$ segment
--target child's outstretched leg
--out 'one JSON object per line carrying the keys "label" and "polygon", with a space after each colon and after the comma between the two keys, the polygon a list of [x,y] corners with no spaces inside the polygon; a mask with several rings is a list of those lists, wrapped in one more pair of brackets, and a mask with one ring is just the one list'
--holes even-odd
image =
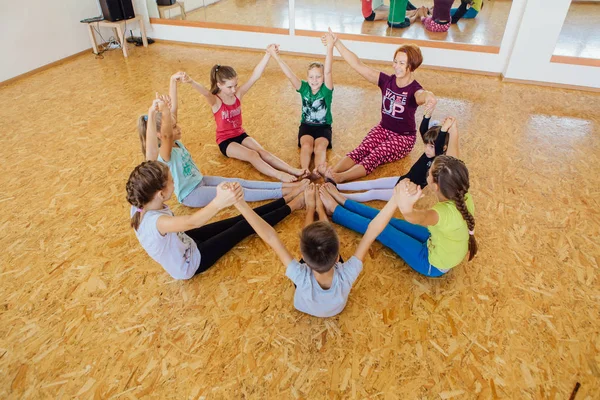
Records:
{"label": "child's outstretched leg", "polygon": [[328,139],[324,138],[317,138],[314,142],[314,159],[315,171],[313,171],[313,175],[316,174],[315,178],[319,178],[320,173],[318,173],[318,165],[326,165],[326,152],[329,145]]}
{"label": "child's outstretched leg", "polygon": [[305,188],[304,194],[306,213],[304,227],[308,226],[314,222],[314,217],[316,209],[316,204],[315,197],[316,187],[314,183],[310,183],[306,189]]}
{"label": "child's outstretched leg", "polygon": [[374,189],[363,192],[357,193],[344,193],[345,197],[350,200],[358,202],[366,202],[374,200],[389,201],[393,195],[394,191],[393,189]]}
{"label": "child's outstretched leg", "polygon": [[319,186],[319,190],[316,190],[315,193],[316,210],[318,217],[319,221],[324,221],[328,222],[329,220],[323,203],[321,199],[319,191],[320,187]]}
{"label": "child's outstretched leg", "polygon": [[256,151],[264,161],[272,167],[280,171],[283,171],[287,173],[296,177],[300,177],[305,178],[309,173],[309,171],[304,169],[294,168],[263,148],[256,140],[250,137],[246,137],[242,142],[243,146],[252,150]]}
{"label": "child's outstretched leg", "polygon": [[227,148],[226,152],[228,157],[237,159],[251,163],[259,172],[284,182],[293,182],[297,180],[297,177],[293,175],[276,169],[264,161],[259,153],[244,146],[237,143],[230,143]]}
{"label": "child's outstretched leg", "polygon": [[301,169],[305,170],[309,170],[315,142],[313,137],[309,135],[303,135],[300,139],[300,161]]}

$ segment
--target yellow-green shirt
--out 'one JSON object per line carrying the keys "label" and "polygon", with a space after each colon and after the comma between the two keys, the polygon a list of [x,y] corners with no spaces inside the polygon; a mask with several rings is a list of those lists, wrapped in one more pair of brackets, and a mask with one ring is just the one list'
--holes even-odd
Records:
{"label": "yellow-green shirt", "polygon": [[477,11],[479,12],[481,10],[483,2],[483,0],[473,0],[473,2],[471,6],[473,8]]}
{"label": "yellow-green shirt", "polygon": [[[461,262],[468,253],[468,246],[469,236],[467,223],[453,201],[449,201],[439,202],[432,208],[438,213],[439,219],[437,224],[427,227],[431,235],[428,242],[428,247],[429,253],[428,257],[430,264],[439,269],[446,270],[453,268]],[[470,194],[466,194],[465,198],[468,211],[474,216],[474,204]]]}

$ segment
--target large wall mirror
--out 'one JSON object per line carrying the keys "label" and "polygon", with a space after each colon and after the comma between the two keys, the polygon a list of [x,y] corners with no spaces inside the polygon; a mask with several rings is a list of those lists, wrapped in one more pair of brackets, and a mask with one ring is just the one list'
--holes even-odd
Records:
{"label": "large wall mirror", "polygon": [[553,53],[552,61],[575,64],[596,66],[600,66],[600,0],[587,0],[583,1],[577,0],[572,0]]}
{"label": "large wall mirror", "polygon": [[289,29],[289,5],[288,0],[269,0],[265,1],[257,0],[181,0],[177,1],[171,0],[147,0],[150,18],[168,19],[173,21],[182,20],[223,24],[225,28],[233,29],[237,26],[244,26]]}
{"label": "large wall mirror", "polygon": [[[476,46],[487,46],[489,50],[500,46],[512,4],[512,0],[322,0],[293,0],[294,26],[297,35],[309,35],[314,36],[314,32],[325,32],[329,26],[336,32],[345,34],[442,42]],[[286,0],[183,0],[167,6],[174,0],[147,0],[150,17],[168,19],[173,23],[182,19],[210,23],[226,24],[225,28],[233,29],[237,26],[247,26],[267,28],[290,29],[290,2]]]}
{"label": "large wall mirror", "polygon": [[[295,29],[300,30],[310,30],[325,31],[329,25],[336,32],[418,40],[441,41],[474,45],[499,47],[503,36],[505,27],[512,4],[512,0],[474,0],[468,1],[454,0],[413,0],[409,1],[377,0],[364,1],[350,0],[295,0]],[[393,23],[389,26],[388,21]]]}

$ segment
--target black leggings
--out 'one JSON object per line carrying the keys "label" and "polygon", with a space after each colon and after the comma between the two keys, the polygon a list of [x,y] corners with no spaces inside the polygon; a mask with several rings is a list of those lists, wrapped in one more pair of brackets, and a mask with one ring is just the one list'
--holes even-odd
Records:
{"label": "black leggings", "polygon": [[[195,274],[202,273],[212,266],[215,262],[235,246],[242,240],[255,232],[242,215],[230,218],[184,232],[195,241],[201,256],[201,260],[200,265]],[[280,199],[256,208],[253,210],[272,226],[273,226],[290,214],[292,210],[286,204],[284,198]]]}

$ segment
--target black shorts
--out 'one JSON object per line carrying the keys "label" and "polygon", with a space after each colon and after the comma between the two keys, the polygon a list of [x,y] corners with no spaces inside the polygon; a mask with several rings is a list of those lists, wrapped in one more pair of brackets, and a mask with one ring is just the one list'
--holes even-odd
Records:
{"label": "black shorts", "polygon": [[327,149],[332,149],[332,132],[331,125],[311,125],[302,123],[299,128],[298,137],[298,147],[301,147],[300,138],[305,135],[309,135],[315,139],[320,138],[326,138],[328,141],[328,145]]}
{"label": "black shorts", "polygon": [[223,155],[227,157],[226,150],[229,144],[233,142],[240,144],[241,144],[243,140],[250,136],[245,133],[242,133],[242,134],[232,138],[230,138],[218,144],[220,150]]}

